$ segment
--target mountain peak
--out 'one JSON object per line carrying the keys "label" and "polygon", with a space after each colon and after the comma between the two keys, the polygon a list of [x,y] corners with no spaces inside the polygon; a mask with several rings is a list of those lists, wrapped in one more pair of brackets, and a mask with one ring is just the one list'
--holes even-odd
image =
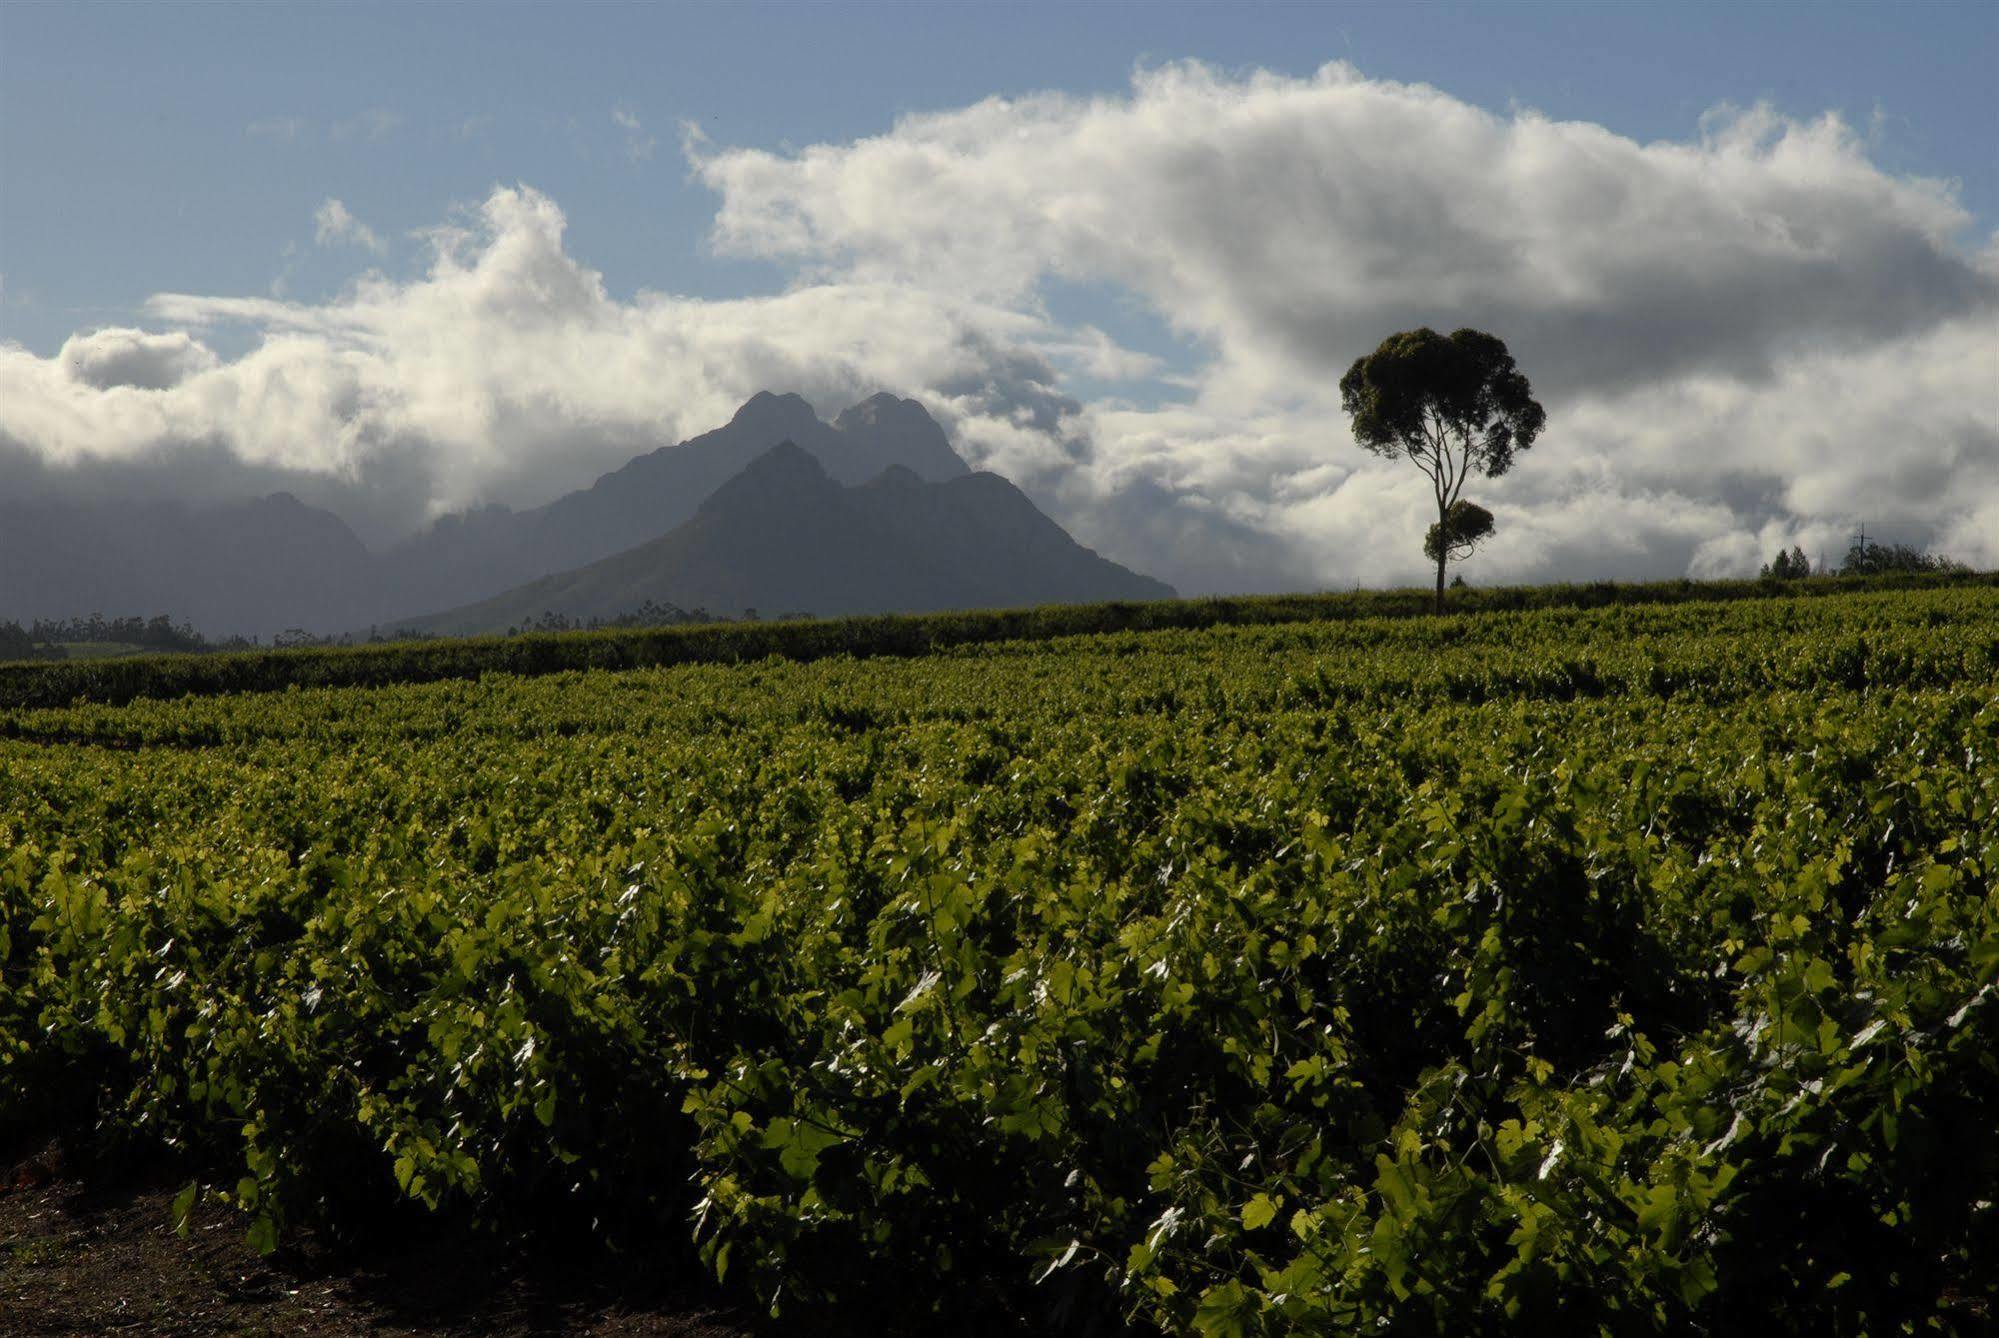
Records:
{"label": "mountain peak", "polygon": [[818,417],[808,402],[795,393],[774,394],[768,391],[759,391],[741,406],[731,420],[731,425],[783,431],[790,434],[818,425]]}
{"label": "mountain peak", "polygon": [[873,479],[863,486],[879,488],[890,487],[905,489],[919,489],[924,486],[924,479],[908,466],[894,462]]}
{"label": "mountain peak", "polygon": [[893,425],[904,430],[929,430],[942,437],[942,430],[921,403],[883,391],[875,394],[841,412],[834,421],[834,426],[844,431]]}
{"label": "mountain peak", "polygon": [[734,511],[746,505],[766,505],[774,499],[798,497],[838,491],[838,486],[813,454],[787,438],[757,456],[736,476],[724,484],[702,503],[700,513],[718,513]]}
{"label": "mountain peak", "polygon": [[797,444],[789,438],[785,438],[752,460],[747,468],[768,474],[773,473],[798,474],[802,476],[825,477],[826,471],[817,457]]}
{"label": "mountain peak", "polygon": [[890,464],[903,464],[922,478],[936,482],[964,474],[969,467],[952,449],[944,431],[921,403],[882,391],[841,412],[832,425],[850,442],[844,467],[834,471],[844,482],[857,483],[872,479]]}

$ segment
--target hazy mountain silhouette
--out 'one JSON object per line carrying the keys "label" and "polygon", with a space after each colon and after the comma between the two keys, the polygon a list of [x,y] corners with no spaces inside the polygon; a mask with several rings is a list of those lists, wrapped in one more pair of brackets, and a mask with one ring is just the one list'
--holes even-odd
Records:
{"label": "hazy mountain silhouette", "polygon": [[721,612],[806,610],[818,614],[1166,597],[1170,590],[1082,549],[1005,479],[971,472],[922,405],[882,393],[822,422],[801,397],[766,393],[751,398],[724,427],[637,457],[583,489],[527,511],[493,507],[445,517],[383,553],[371,553],[340,518],[283,493],[253,501],[203,507],[167,502],[0,506],[0,620],[165,613],[213,636],[396,627],[494,631],[552,610],[578,617],[616,616],[652,600]]}
{"label": "hazy mountain silhouette", "polygon": [[270,632],[293,626],[342,627],[364,623],[373,611],[375,560],[343,521],[284,492],[261,499],[202,507],[172,501],[0,506],[0,619],[28,623],[37,618],[166,613],[211,633]]}
{"label": "hazy mountain silhouette", "polygon": [[531,510],[493,507],[447,516],[383,553],[370,553],[339,517],[285,495],[209,507],[166,502],[0,506],[0,620],[167,613],[213,635],[268,634],[292,626],[323,632],[359,628],[491,596],[523,582],[595,561],[666,533],[689,518],[715,490],[782,439],[800,444],[837,480],[859,483],[897,464],[933,482],[963,476],[969,469],[920,403],[879,393],[825,424],[797,394],[754,396],[721,428],[637,457],[588,487]]}
{"label": "hazy mountain silhouette", "polygon": [[926,479],[941,480],[967,474],[968,466],[951,448],[941,428],[918,403],[881,393],[843,412],[832,425],[821,421],[801,396],[760,392],[743,405],[726,426],[638,457],[584,489],[536,509],[514,512],[498,508],[447,518],[386,553],[381,582],[387,612],[407,614],[455,605],[493,594],[542,575],[583,565],[659,536],[687,520],[714,491],[781,440],[790,440],[816,458],[835,480],[857,484],[895,463]]}
{"label": "hazy mountain silhouette", "polygon": [[670,533],[589,565],[531,582],[491,599],[394,626],[428,632],[459,634],[502,631],[552,612],[579,619],[616,616],[650,601],[734,615],[752,607],[767,614],[800,611],[823,615],[1172,597],[1172,588],[1119,566],[1082,547],[1006,480],[986,472],[929,482],[899,461],[866,483],[844,487],[815,454],[788,440],[757,457],[701,504],[693,517]]}

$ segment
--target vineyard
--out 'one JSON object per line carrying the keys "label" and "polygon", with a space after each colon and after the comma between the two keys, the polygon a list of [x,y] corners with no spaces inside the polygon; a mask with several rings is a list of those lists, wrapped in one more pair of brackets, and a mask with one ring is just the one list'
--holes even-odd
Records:
{"label": "vineyard", "polygon": [[[346,1238],[412,1215],[629,1242],[667,1240],[784,1324],[920,1331],[1804,1333],[1981,1332],[1999,1318],[1999,586],[1399,617],[1244,618],[1020,641],[928,635],[888,656],[847,655],[829,625],[696,629],[738,661],[567,669],[561,656],[653,642],[550,638],[540,661],[346,685],[221,694],[275,672],[247,656],[189,661],[208,695],[178,695],[177,669],[128,660],[15,679],[0,715],[0,1136],[77,1128],[104,1144],[168,1150],[196,1196],[230,1200],[260,1247],[304,1226]],[[787,635],[819,650],[785,659],[746,654]],[[357,674],[368,650],[295,661]]]}

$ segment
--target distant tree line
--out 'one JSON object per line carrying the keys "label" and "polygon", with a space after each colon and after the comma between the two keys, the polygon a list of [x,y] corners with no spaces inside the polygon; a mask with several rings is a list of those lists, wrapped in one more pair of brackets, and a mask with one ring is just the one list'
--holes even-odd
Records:
{"label": "distant tree line", "polygon": [[[1849,549],[1837,574],[1844,576],[1873,576],[1897,574],[1947,574],[1967,572],[1969,568],[1944,555],[1935,554],[1903,544],[1884,545],[1874,541],[1858,539]],[[1759,578],[1766,581],[1788,581],[1829,574],[1823,565],[1815,568],[1802,547],[1794,545],[1788,552],[1781,550],[1759,570]]]}
{"label": "distant tree line", "polygon": [[43,645],[79,642],[127,644],[161,650],[192,651],[210,648],[210,642],[185,621],[176,623],[170,615],[161,614],[148,618],[137,616],[107,618],[99,612],[88,616],[65,619],[35,619],[27,632],[30,641]]}
{"label": "distant tree line", "polygon": [[[647,599],[636,609],[607,618],[596,616],[581,618],[546,610],[538,617],[518,626],[509,627],[507,635],[519,635],[524,633],[585,631],[609,628],[630,628],[693,625],[730,621],[703,608],[686,610],[672,604]],[[757,621],[757,612],[750,608],[745,615],[745,621]]]}
{"label": "distant tree line", "polygon": [[79,643],[129,646],[149,651],[191,653],[252,648],[255,642],[237,636],[220,642],[211,642],[186,621],[176,623],[170,615],[106,617],[100,613],[64,619],[35,619],[25,628],[17,621],[0,622],[0,659],[66,659],[64,646]]}
{"label": "distant tree line", "polygon": [[1861,540],[1855,542],[1849,549],[1841,569],[1842,575],[1879,575],[1895,573],[1947,573],[1969,571],[1967,567],[1943,555],[1936,555],[1901,544],[1883,545],[1873,541]]}
{"label": "distant tree line", "polygon": [[[521,624],[508,626],[504,635],[517,636],[540,633],[556,633],[704,625],[737,622],[757,623],[763,619],[756,607],[747,608],[737,617],[716,613],[702,607],[683,609],[676,605],[647,599],[636,609],[610,616],[579,617],[549,610]],[[385,641],[430,640],[438,634],[407,629],[393,629],[384,636],[371,628],[370,644]],[[776,615],[779,622],[813,617],[809,612],[791,611]]]}
{"label": "distant tree line", "polygon": [[0,660],[17,660],[44,658],[29,633],[16,622],[0,622]]}
{"label": "distant tree line", "polygon": [[[164,653],[201,653],[245,651],[266,648],[286,650],[335,648],[433,639],[434,634],[399,628],[370,628],[364,639],[351,634],[329,635],[294,626],[272,635],[268,644],[255,637],[207,638],[186,621],[176,622],[170,615],[113,617],[93,613],[86,617],[37,619],[25,628],[17,621],[0,622],[0,660],[69,659],[64,647],[79,643],[126,646]],[[550,611],[522,626],[508,628],[507,635],[662,627],[760,621],[758,611],[747,608],[738,620],[700,608],[689,610],[648,600],[634,610],[610,617],[577,618]],[[800,611],[780,615],[781,621],[811,616]]]}

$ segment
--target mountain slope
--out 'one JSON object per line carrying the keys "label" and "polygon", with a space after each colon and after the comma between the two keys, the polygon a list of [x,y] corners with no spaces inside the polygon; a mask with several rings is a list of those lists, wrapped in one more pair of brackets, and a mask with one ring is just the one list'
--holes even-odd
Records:
{"label": "mountain slope", "polygon": [[1171,588],[1112,563],[1076,543],[1011,484],[991,474],[969,474],[931,483],[897,465],[866,484],[844,488],[806,449],[787,441],[763,454],[714,493],[687,522],[662,537],[579,569],[536,580],[494,598],[436,615],[395,624],[411,631],[457,634],[503,631],[551,612],[581,619],[614,617],[650,601],[728,614],[802,612],[821,615],[1173,597]]}
{"label": "mountain slope", "polygon": [[240,631],[265,635],[288,627],[335,628],[367,621],[376,561],[343,521],[284,492],[259,499],[204,507],[164,501],[0,506],[0,618],[26,624],[39,617],[66,618],[101,612],[111,616],[169,614],[214,635]]}
{"label": "mountain slope", "polygon": [[692,517],[705,499],[779,441],[790,440],[818,461],[834,480],[856,484],[897,463],[934,482],[970,472],[932,417],[916,402],[881,393],[843,412],[833,424],[824,423],[801,396],[761,392],[744,404],[725,427],[639,456],[585,488],[532,511],[512,512],[496,509],[446,519],[385,555],[385,606],[399,613],[465,602],[549,573],[584,565],[659,536]]}

